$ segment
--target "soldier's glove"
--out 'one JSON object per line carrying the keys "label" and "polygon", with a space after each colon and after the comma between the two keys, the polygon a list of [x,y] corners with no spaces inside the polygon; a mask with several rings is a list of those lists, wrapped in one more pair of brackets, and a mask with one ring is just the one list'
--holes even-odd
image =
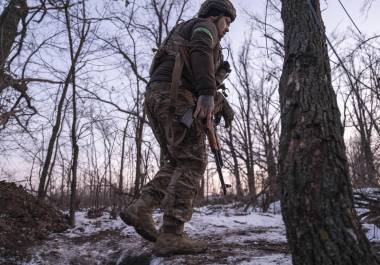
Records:
{"label": "soldier's glove", "polygon": [[229,128],[231,125],[234,118],[234,112],[231,107],[227,110],[226,111],[223,107],[222,114],[225,124],[225,128]]}
{"label": "soldier's glove", "polygon": [[206,126],[212,126],[212,117],[214,109],[214,96],[206,95],[202,95],[198,97],[196,109],[194,113],[194,118],[198,118],[202,120],[206,119]]}
{"label": "soldier's glove", "polygon": [[230,73],[232,71],[231,68],[231,67],[228,61],[224,61],[222,65],[222,67],[227,71],[225,72]]}
{"label": "soldier's glove", "polygon": [[219,89],[222,85],[224,81],[228,76],[231,71],[231,69],[230,65],[228,61],[224,61],[219,67],[215,75],[215,79],[218,87]]}
{"label": "soldier's glove", "polygon": [[215,120],[214,120],[216,125],[219,125],[220,122],[222,117],[223,117],[225,124],[225,128],[226,128],[230,127],[232,122],[234,118],[234,112],[232,108],[227,100],[223,95],[222,93],[218,92],[216,93],[215,102],[215,111],[214,116]]}
{"label": "soldier's glove", "polygon": [[222,104],[221,114],[223,117],[225,124],[225,128],[229,128],[231,125],[234,118],[234,112],[228,101],[224,98]]}

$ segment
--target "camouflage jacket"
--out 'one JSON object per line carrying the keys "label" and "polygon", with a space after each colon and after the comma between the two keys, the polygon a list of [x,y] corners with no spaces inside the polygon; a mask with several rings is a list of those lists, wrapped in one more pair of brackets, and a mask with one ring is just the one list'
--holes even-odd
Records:
{"label": "camouflage jacket", "polygon": [[152,63],[150,74],[150,82],[160,81],[163,82],[170,82],[172,78],[172,74],[175,60],[175,56],[180,47],[186,47],[189,61],[188,65],[183,69],[181,81],[182,86],[191,90],[195,96],[204,95],[215,95],[218,83],[223,82],[216,79],[219,70],[223,65],[223,56],[221,51],[220,42],[217,29],[215,24],[206,19],[199,18],[195,18],[177,25],[168,35],[166,39],[158,50]]}

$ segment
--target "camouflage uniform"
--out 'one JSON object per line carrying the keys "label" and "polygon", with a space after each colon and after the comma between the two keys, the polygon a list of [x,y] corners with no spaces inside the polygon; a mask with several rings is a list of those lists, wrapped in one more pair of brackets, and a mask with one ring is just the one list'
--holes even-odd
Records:
{"label": "camouflage uniform", "polygon": [[[176,119],[173,121],[168,120],[170,109],[169,99],[170,88],[170,83],[153,83],[145,94],[145,105],[147,116],[150,122],[151,127],[160,145],[164,159],[160,168],[153,180],[144,187],[143,193],[148,193],[162,203],[165,210],[164,218],[170,217],[183,222],[189,221],[192,214],[192,206],[197,190],[197,184],[202,177],[206,167],[207,160],[204,129],[200,121],[195,119],[190,129],[188,129]],[[177,104],[177,113],[179,117],[182,114],[190,107],[195,106],[195,99],[190,90],[180,88],[178,92]],[[172,122],[172,126],[168,125]]]}
{"label": "camouflage uniform", "polygon": [[[184,223],[191,219],[193,203],[196,196],[199,181],[203,177],[207,162],[204,126],[200,120],[195,119],[189,128],[180,122],[180,119],[187,110],[196,106],[198,96],[214,96],[214,112],[220,112],[228,126],[233,118],[233,111],[224,97],[216,91],[221,81],[219,77],[225,77],[227,63],[223,61],[220,45],[219,33],[216,24],[206,17],[217,13],[220,17],[229,16],[232,22],[236,16],[236,12],[232,4],[227,0],[206,0],[202,5],[199,13],[199,17],[179,24],[173,29],[155,55],[150,72],[150,81],[145,96],[145,109],[153,132],[160,145],[162,160],[160,168],[153,179],[142,189],[142,193],[139,199],[120,214],[124,222],[135,227],[136,231],[146,239],[155,242],[155,252],[160,255],[180,253],[198,253],[206,249],[206,244],[185,238],[183,231]],[[152,211],[159,203],[164,209],[164,223],[159,233],[157,233],[151,215]],[[183,61],[184,68],[176,72],[178,59],[180,54]],[[181,85],[172,89],[172,80],[179,80]],[[177,98],[173,101],[173,91],[177,91]]]}
{"label": "camouflage uniform", "polygon": [[[199,120],[194,120],[190,129],[187,128],[176,119],[173,121],[168,120],[170,109],[170,83],[160,82],[151,84],[145,95],[145,106],[147,115],[153,132],[160,145],[164,159],[162,164],[154,179],[145,186],[142,192],[147,193],[158,201],[160,201],[165,210],[164,219],[168,222],[178,220],[185,223],[191,219],[193,202],[196,194],[199,181],[203,177],[207,162],[207,158],[205,142],[205,135],[203,126]],[[195,106],[196,99],[192,92],[184,88],[180,88],[178,92],[178,96],[176,104],[177,108],[176,116],[181,117],[184,112],[189,108]],[[219,92],[215,98],[215,109],[232,120],[233,116],[233,112],[228,103]],[[172,123],[172,133],[170,129],[169,123]]]}

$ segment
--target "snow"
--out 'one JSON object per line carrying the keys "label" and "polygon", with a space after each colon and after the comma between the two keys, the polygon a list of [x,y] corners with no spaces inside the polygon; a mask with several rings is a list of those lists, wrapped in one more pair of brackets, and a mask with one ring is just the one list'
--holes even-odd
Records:
{"label": "snow", "polygon": [[[209,250],[202,256],[195,256],[201,259],[198,264],[242,264],[246,265],[251,264],[265,265],[280,264],[290,264],[290,256],[276,251],[257,250],[256,247],[263,243],[270,244],[286,244],[284,225],[280,215],[259,213],[260,212],[244,212],[233,204],[209,206],[195,209],[192,220],[186,224],[185,229],[190,236],[200,238],[209,242]],[[152,244],[142,240],[132,228],[124,224],[119,218],[111,219],[108,213],[96,219],[87,219],[85,211],[76,212],[76,226],[61,234],[52,235],[43,245],[32,249],[32,259],[22,264],[25,265],[54,264],[106,264],[112,261],[116,264],[126,264],[124,259],[137,255],[149,263],[140,264],[163,265],[189,264],[188,256],[179,256],[172,258],[161,258],[152,256]],[[162,223],[162,212],[156,210],[154,217],[157,227]]]}
{"label": "snow", "polygon": [[[115,220],[111,219],[108,213],[106,213],[101,217],[94,219],[90,219],[86,218],[86,212],[76,212],[76,226],[72,229],[67,230],[65,233],[68,238],[73,238],[91,235],[95,233],[98,233],[102,231],[115,230],[121,229],[125,228],[125,224],[119,218]],[[126,227],[127,232],[131,232],[134,228]]]}
{"label": "snow", "polygon": [[[176,256],[168,258],[160,258],[152,255],[152,244],[141,239],[131,227],[125,225],[119,218],[111,219],[108,213],[96,219],[87,219],[85,212],[77,212],[76,217],[76,227],[61,234],[52,235],[43,245],[35,247],[32,251],[32,259],[22,264],[25,265],[56,264],[129,264],[164,265],[196,264],[219,265],[223,264],[250,265],[292,265],[291,256],[287,253],[285,227],[281,216],[276,208],[276,214],[251,211],[245,212],[235,204],[215,205],[195,209],[191,221],[186,223],[185,230],[192,237],[205,240],[209,243],[209,249],[205,254],[190,256]],[[373,225],[365,224],[364,226],[368,238],[372,241],[380,242],[380,229]],[[162,212],[156,210],[154,218],[158,228],[162,222]],[[140,262],[130,263],[125,261],[132,257]]]}
{"label": "snow", "polygon": [[370,242],[376,242],[380,243],[380,228],[373,224],[363,224],[363,227],[366,232],[366,235]]}

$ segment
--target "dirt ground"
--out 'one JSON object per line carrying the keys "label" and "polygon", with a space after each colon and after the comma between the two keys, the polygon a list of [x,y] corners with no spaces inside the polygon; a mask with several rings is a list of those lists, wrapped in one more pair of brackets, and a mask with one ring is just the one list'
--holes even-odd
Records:
{"label": "dirt ground", "polygon": [[[244,212],[232,205],[210,205],[195,209],[192,220],[187,224],[186,230],[190,236],[208,242],[208,249],[206,253],[198,255],[188,255],[160,258],[152,255],[152,244],[142,239],[135,233],[134,229],[124,224],[119,218],[113,219],[107,211],[97,218],[88,218],[87,211],[77,211],[76,216],[77,223],[75,227],[68,228],[66,219],[60,212],[50,205],[40,202],[21,187],[11,183],[0,182],[0,265],[121,265],[219,265],[223,264],[230,265],[242,264],[247,265],[291,265],[291,259],[286,242],[285,228],[282,222],[281,215],[256,212]],[[153,216],[158,228],[162,223],[162,213],[158,209]],[[380,243],[378,240],[372,244],[379,253]],[[372,225],[367,229],[373,229]]]}
{"label": "dirt ground", "polygon": [[57,210],[53,207],[45,203],[39,201],[25,190],[22,186],[18,186],[14,183],[9,183],[4,181],[0,181],[0,256],[3,260],[3,264],[16,264],[18,259],[25,256],[27,248],[44,239],[53,232],[64,232],[68,227],[66,218]]}

